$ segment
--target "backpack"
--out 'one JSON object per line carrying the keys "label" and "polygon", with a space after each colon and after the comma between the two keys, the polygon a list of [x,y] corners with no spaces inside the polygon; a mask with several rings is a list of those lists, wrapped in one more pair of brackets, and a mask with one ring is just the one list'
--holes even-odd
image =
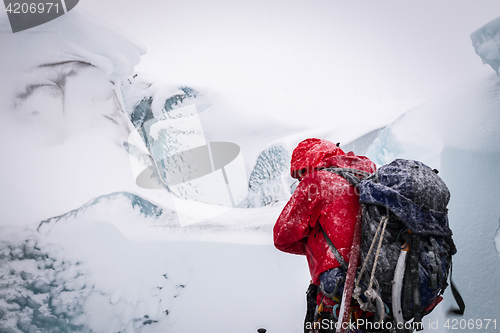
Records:
{"label": "backpack", "polygon": [[[374,321],[383,322],[404,323],[413,319],[414,327],[420,330],[422,317],[430,313],[442,299],[442,295],[448,285],[447,281],[452,267],[452,257],[456,252],[448,222],[447,205],[450,199],[450,193],[445,183],[438,175],[438,171],[418,161],[399,159],[383,166],[374,173],[364,178],[357,172],[351,169],[333,168],[323,169],[341,175],[358,189],[361,207],[362,227],[360,250],[361,266],[357,271],[353,295],[364,312],[375,312]],[[462,315],[466,307],[452,281],[452,291],[460,309],[453,311]],[[326,240],[331,249],[336,252],[327,235]]]}

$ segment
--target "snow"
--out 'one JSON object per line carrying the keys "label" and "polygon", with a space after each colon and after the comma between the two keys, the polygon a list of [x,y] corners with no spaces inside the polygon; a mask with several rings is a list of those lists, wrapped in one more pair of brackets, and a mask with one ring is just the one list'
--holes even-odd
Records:
{"label": "snow", "polygon": [[[497,229],[500,210],[497,203],[500,199],[497,189],[500,184],[500,177],[497,172],[500,159],[498,128],[500,128],[500,117],[498,113],[500,106],[500,81],[498,76],[492,73],[477,78],[463,84],[440,96],[410,110],[382,131],[367,152],[367,156],[380,165],[389,162],[396,157],[419,160],[433,168],[437,169],[450,190],[449,219],[458,253],[453,260],[453,279],[462,294],[467,306],[464,319],[485,318],[495,318],[497,312],[489,295],[500,293],[500,287],[493,277],[500,275],[500,264],[494,247],[488,241]],[[452,294],[447,290],[444,303],[445,308],[454,306]],[[445,320],[444,314],[433,313],[431,319]],[[474,283],[470,276],[471,272],[482,280],[480,284]]]}
{"label": "snow", "polygon": [[472,33],[471,36],[472,42],[477,54],[480,56],[484,63],[490,65],[498,74],[500,67],[500,19],[495,19]]}
{"label": "snow", "polygon": [[[272,245],[272,227],[290,194],[289,155],[297,143],[307,137],[318,136],[341,142],[343,148],[366,154],[380,165],[398,158],[414,158],[438,169],[451,191],[450,222],[459,252],[454,260],[454,279],[467,302],[466,319],[495,318],[496,304],[490,296],[500,293],[494,277],[499,276],[498,185],[500,81],[496,75],[483,75],[412,109],[386,127],[388,121],[440,90],[435,86],[431,93],[396,98],[380,92],[388,87],[368,89],[363,77],[393,79],[392,88],[410,79],[400,74],[401,64],[392,67],[374,66],[371,62],[388,55],[378,50],[373,58],[366,57],[370,45],[358,30],[351,35],[338,28],[333,42],[348,45],[335,61],[348,66],[348,79],[331,85],[325,79],[319,85],[313,74],[296,74],[287,51],[293,42],[279,39],[268,24],[256,35],[225,29],[227,55],[200,38],[224,26],[210,26],[192,41],[178,32],[166,31],[169,49],[158,50],[159,40],[147,47],[128,34],[143,23],[142,12],[118,29],[85,11],[83,2],[62,17],[25,32],[0,34],[0,106],[2,164],[0,175],[0,330],[18,332],[58,330],[76,332],[252,332],[263,326],[270,332],[300,331],[305,311],[305,292],[310,278],[305,258],[281,253]],[[228,190],[222,174],[215,174],[218,194],[207,194],[201,185],[183,184],[185,190],[168,191],[151,168],[171,153],[205,145],[209,142],[224,142],[239,146],[239,156],[225,169],[230,185]],[[317,58],[308,64],[315,74],[318,69],[333,77],[342,72],[331,64],[332,45],[321,44],[327,29],[301,31],[287,20],[285,25],[308,41],[302,48],[310,48]],[[495,66],[496,20],[472,34],[477,53]],[[244,48],[242,52],[227,49],[227,41],[253,40],[265,35],[264,43],[273,53],[262,62],[250,62],[248,56],[259,57],[259,49]],[[197,43],[226,62],[227,68],[215,66],[206,58],[200,64],[188,49]],[[296,4],[290,11],[294,24],[306,18],[322,26],[312,9],[297,11]],[[452,298],[448,291],[445,302],[429,317],[443,324]],[[183,67],[176,68],[176,57],[186,57],[193,69],[181,79]],[[373,19],[357,11],[349,17],[366,28]],[[182,118],[188,130],[168,132],[171,120]],[[274,3],[266,5],[280,25],[284,19]],[[169,15],[169,21],[185,27],[186,16]],[[301,61],[312,54],[290,52]],[[220,199],[231,191],[235,204]],[[2,12],[0,30],[9,28]],[[146,33],[140,36],[150,42],[154,34]],[[295,75],[308,84],[296,85]],[[149,133],[140,130],[150,120]],[[170,122],[160,129],[158,120]],[[194,124],[199,135],[190,135]],[[386,40],[384,50],[395,41]],[[147,144],[161,138],[155,147]],[[241,60],[227,63],[228,58]]]}
{"label": "snow", "polygon": [[[307,267],[302,258],[289,256],[284,259],[268,241],[274,220],[269,219],[269,209],[251,214],[256,219],[234,224],[234,217],[243,215],[240,211],[227,218],[183,228],[174,226],[171,213],[145,202],[133,194],[117,193],[101,197],[68,214],[45,221],[25,245],[12,241],[10,250],[2,243],[3,252],[11,255],[2,272],[7,277],[8,288],[28,300],[33,298],[33,293],[44,297],[37,302],[42,308],[49,307],[44,318],[69,319],[58,324],[62,328],[74,331],[147,331],[150,324],[153,331],[166,330],[173,332],[193,331],[200,325],[207,325],[208,329],[222,329],[213,325],[224,320],[226,332],[235,331],[240,324],[263,326],[279,331],[287,328],[291,319],[300,322],[303,309],[294,305],[302,302],[301,294],[288,293],[286,288],[301,289],[307,278]],[[39,328],[45,328],[29,320],[29,313],[7,310],[10,318],[18,317]],[[221,311],[240,299],[248,300],[237,305],[239,309],[226,319],[226,312]],[[193,307],[202,309],[194,322],[186,313],[191,313]],[[231,235],[231,245],[220,241],[221,235]],[[0,293],[0,299],[12,303],[13,296]],[[283,295],[278,298],[268,298],[276,291]],[[31,273],[29,278],[18,277],[21,272]],[[291,275],[299,275],[301,279],[286,279]],[[49,295],[60,303],[51,304]],[[273,209],[276,214],[284,207],[280,206]],[[24,280],[37,288],[26,287]],[[276,314],[273,310],[278,308],[284,310]],[[268,279],[271,271],[276,279]],[[267,218],[267,223],[263,225],[262,218]],[[34,253],[23,257],[23,252]],[[13,268],[16,273],[12,276],[10,272]]]}

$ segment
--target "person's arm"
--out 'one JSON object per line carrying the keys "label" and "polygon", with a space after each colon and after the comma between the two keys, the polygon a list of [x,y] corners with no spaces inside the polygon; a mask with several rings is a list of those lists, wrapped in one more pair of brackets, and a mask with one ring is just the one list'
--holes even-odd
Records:
{"label": "person's arm", "polygon": [[321,212],[321,203],[322,205],[320,183],[316,177],[306,177],[300,183],[280,215],[274,227],[274,243],[276,248],[280,250],[288,253],[305,255],[305,239],[315,225]]}

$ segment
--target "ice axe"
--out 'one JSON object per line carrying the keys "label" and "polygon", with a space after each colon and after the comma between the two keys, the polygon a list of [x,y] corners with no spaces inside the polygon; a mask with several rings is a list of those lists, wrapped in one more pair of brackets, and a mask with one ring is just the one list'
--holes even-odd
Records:
{"label": "ice axe", "polygon": [[360,248],[361,236],[362,223],[361,212],[361,208],[356,222],[354,232],[354,236],[352,245],[349,257],[350,258],[347,272],[346,277],[344,290],[342,298],[340,310],[339,315],[340,324],[337,328],[336,333],[345,333],[348,327],[344,323],[349,322],[349,310],[354,286],[356,271],[358,265]]}

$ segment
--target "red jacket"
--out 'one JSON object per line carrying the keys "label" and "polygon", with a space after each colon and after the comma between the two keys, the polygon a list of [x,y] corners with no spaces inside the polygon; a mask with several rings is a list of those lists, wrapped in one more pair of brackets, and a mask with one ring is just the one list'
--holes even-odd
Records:
{"label": "red jacket", "polygon": [[314,284],[319,284],[319,275],[326,270],[340,266],[328,246],[318,226],[319,222],[343,257],[348,263],[353,236],[355,223],[359,209],[359,199],[354,188],[342,177],[327,171],[321,171],[320,168],[331,167],[353,168],[371,173],[375,171],[375,164],[365,157],[355,155],[351,152],[346,154],[339,148],[329,141],[316,139],[308,139],[301,142],[294,151],[292,155],[291,172],[292,177],[302,178],[295,191],[280,215],[274,227],[274,243],[277,249],[294,254],[306,255],[312,279]]}

